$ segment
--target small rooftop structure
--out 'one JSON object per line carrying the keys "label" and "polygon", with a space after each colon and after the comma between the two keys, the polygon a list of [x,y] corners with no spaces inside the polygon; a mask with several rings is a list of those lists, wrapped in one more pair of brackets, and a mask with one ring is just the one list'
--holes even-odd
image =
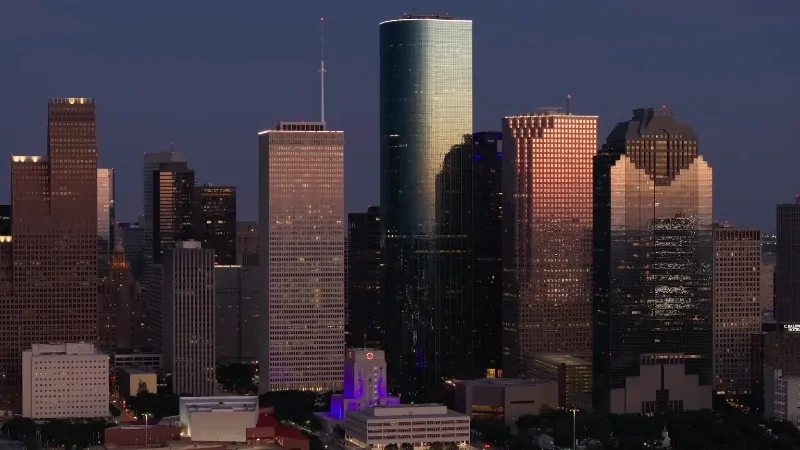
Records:
{"label": "small rooftop structure", "polygon": [[95,348],[94,344],[88,343],[68,343],[64,344],[32,344],[31,349],[31,353],[34,355],[96,355],[103,354]]}
{"label": "small rooftop structure", "polygon": [[258,397],[252,396],[233,396],[229,397],[180,397],[181,406],[186,408],[189,412],[215,412],[227,410],[241,412],[252,412],[258,410]]}

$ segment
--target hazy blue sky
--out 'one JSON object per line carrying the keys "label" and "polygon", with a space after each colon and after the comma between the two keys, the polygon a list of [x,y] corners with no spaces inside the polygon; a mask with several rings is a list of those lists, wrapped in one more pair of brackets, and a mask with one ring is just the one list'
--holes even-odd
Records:
{"label": "hazy blue sky", "polygon": [[[159,1],[57,0],[0,0],[0,152],[7,154],[44,154],[46,150],[46,97],[93,96],[98,102],[100,164],[118,169],[117,195],[120,219],[133,219],[141,208],[141,154],[168,148],[171,141],[188,157],[202,181],[239,186],[240,219],[256,219],[256,133],[280,120],[317,120],[319,116],[319,16],[326,17],[327,117],[330,127],[346,131],[347,210],[356,211],[378,202],[378,22],[409,12],[443,12],[474,20],[474,129],[499,129],[502,116],[562,104],[567,93],[574,93],[574,112],[600,115],[602,142],[613,124],[629,118],[632,107],[670,104],[679,120],[690,123],[700,135],[702,152],[715,170],[715,218],[773,230],[775,203],[791,201],[800,188],[800,111],[800,1],[674,0],[667,2],[607,0],[395,1],[163,0]],[[9,158],[1,157],[0,170],[6,180],[0,188],[0,202],[8,201]]]}

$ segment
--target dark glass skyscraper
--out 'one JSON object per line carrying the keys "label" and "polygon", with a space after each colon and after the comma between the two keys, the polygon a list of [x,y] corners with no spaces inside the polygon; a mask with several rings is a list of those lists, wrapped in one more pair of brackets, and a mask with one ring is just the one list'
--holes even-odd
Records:
{"label": "dark glass skyscraper", "polygon": [[782,204],[777,206],[777,241],[775,246],[777,255],[775,274],[775,288],[774,309],[776,321],[784,323],[797,323],[800,319],[800,286],[797,282],[800,277],[800,196],[794,204]]}
{"label": "dark glass skyscraper", "polygon": [[393,326],[387,329],[387,356],[391,383],[409,382],[406,392],[415,393],[414,386],[432,386],[456,374],[444,359],[457,360],[461,349],[447,336],[454,331],[447,327],[457,319],[453,315],[465,312],[463,294],[470,290],[439,278],[445,273],[452,280],[464,271],[462,267],[439,268],[439,243],[449,252],[454,244],[437,239],[437,234],[448,226],[437,222],[443,213],[437,209],[437,181],[450,151],[463,144],[463,136],[472,134],[472,21],[440,16],[406,15],[400,19],[383,22],[380,26],[380,134],[381,156],[381,206],[386,262],[385,280],[382,284],[382,307]]}
{"label": "dark glass skyscraper", "polygon": [[[713,254],[712,231],[712,170],[698,151],[698,136],[692,128],[676,121],[668,108],[635,109],[632,120],[618,124],[609,135],[606,144],[595,159],[594,226],[594,409],[605,413],[613,409],[611,390],[625,387],[625,377],[638,374],[639,355],[643,353],[683,353],[687,373],[698,374],[701,384],[712,383],[712,274]],[[663,400],[668,401],[670,392],[665,392]]]}
{"label": "dark glass skyscraper", "polygon": [[502,239],[503,233],[502,210],[502,137],[500,132],[479,132],[472,135],[472,150],[470,156],[472,165],[471,188],[468,198],[472,202],[470,222],[471,252],[471,261],[470,265],[473,296],[474,361],[475,377],[488,376],[499,376],[498,370],[501,366],[502,352]]}
{"label": "dark glass skyscraper", "polygon": [[194,239],[194,207],[195,173],[183,162],[162,163],[153,175],[153,197],[152,201],[153,207],[153,260],[155,264],[161,264],[164,252],[175,247],[177,242],[187,240]]}
{"label": "dark glass skyscraper", "polygon": [[383,261],[381,255],[381,219],[379,207],[371,205],[365,213],[348,213],[347,294],[348,323],[346,344],[348,348],[384,348],[384,333],[380,302],[380,285],[383,272]]}
{"label": "dark glass skyscraper", "polygon": [[236,204],[236,188],[232,186],[213,186],[207,184],[196,188],[195,195],[195,238],[201,241],[204,248],[209,248],[215,250],[215,264],[222,265],[236,265],[236,217],[237,213]]}

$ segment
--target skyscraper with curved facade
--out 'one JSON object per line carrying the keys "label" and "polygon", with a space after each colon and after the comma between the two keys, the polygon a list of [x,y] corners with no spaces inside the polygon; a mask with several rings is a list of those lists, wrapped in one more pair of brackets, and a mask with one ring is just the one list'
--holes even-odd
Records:
{"label": "skyscraper with curved facade", "polygon": [[460,371],[458,362],[470,358],[469,331],[463,320],[471,311],[470,291],[467,284],[466,235],[449,232],[453,223],[450,207],[453,203],[454,189],[461,189],[458,179],[447,174],[460,172],[444,166],[447,155],[463,148],[464,136],[472,134],[472,22],[439,15],[407,15],[399,19],[386,21],[380,24],[380,103],[381,203],[386,267],[382,302],[388,326],[385,347],[392,382],[409,382],[406,392],[415,392],[415,386],[429,386]]}
{"label": "skyscraper with curved facade", "polygon": [[[594,169],[594,304],[593,409],[603,412],[617,412],[632,404],[632,395],[640,395],[642,390],[627,381],[640,374],[640,366],[656,359],[684,364],[686,374],[696,375],[701,385],[710,385],[712,381],[713,320],[712,297],[713,238],[712,223],[712,169],[698,152],[698,136],[691,127],[676,120],[668,107],[635,109],[631,120],[616,125],[596,159]],[[662,386],[655,394],[655,406],[651,398],[643,399],[641,412],[674,408],[680,394],[669,390],[676,384],[673,379],[670,386]]]}

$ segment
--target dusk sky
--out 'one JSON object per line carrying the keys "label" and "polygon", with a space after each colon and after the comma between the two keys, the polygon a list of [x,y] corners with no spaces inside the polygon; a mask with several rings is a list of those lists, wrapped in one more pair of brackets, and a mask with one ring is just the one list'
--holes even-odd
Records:
{"label": "dusk sky", "polygon": [[[379,147],[378,22],[410,12],[439,12],[474,21],[474,130],[500,129],[502,116],[564,104],[567,93],[573,94],[573,113],[600,115],[600,143],[616,122],[630,119],[632,108],[670,105],[678,120],[690,124],[700,135],[700,150],[715,171],[714,218],[774,231],[775,203],[791,202],[800,185],[800,1],[701,0],[644,1],[626,0],[381,1],[173,0],[130,2],[99,0],[1,0],[0,5],[0,150],[5,156],[46,154],[47,97],[95,97],[97,104],[100,165],[117,169],[117,220],[134,220],[141,209],[141,170],[143,152],[168,150],[171,141],[185,155],[202,182],[237,185],[240,220],[257,219],[257,131],[274,127],[276,120],[319,120],[319,18],[325,16],[327,119],[330,128],[345,130],[347,211],[360,211],[379,201]],[[0,203],[9,202],[10,157],[1,157]]]}

